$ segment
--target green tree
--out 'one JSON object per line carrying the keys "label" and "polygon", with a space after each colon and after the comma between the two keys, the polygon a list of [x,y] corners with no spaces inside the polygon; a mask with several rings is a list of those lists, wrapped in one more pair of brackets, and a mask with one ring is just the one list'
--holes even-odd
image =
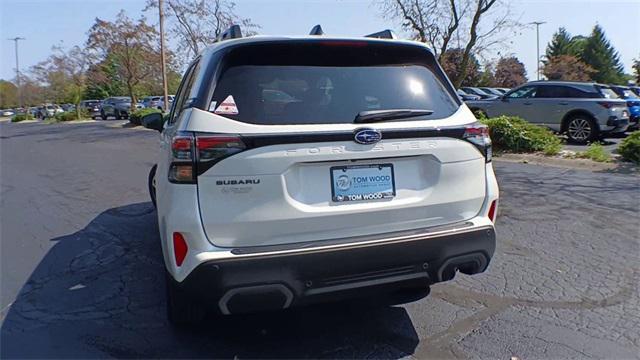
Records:
{"label": "green tree", "polygon": [[[451,79],[456,79],[460,77],[462,72],[463,72],[462,65],[464,57],[464,49],[458,48],[446,50],[441,59],[440,63],[447,76]],[[462,80],[460,86],[476,86],[480,78],[479,63],[475,55],[471,54],[467,67],[465,76]]]}
{"label": "green tree", "polygon": [[513,56],[509,57],[504,57],[499,60],[496,66],[495,75],[495,86],[511,88],[521,85],[527,81],[526,70],[523,63],[519,61],[516,57]]}
{"label": "green tree", "polygon": [[558,31],[554,34],[551,41],[548,45],[546,51],[546,58],[548,59],[559,56],[564,55],[574,55],[573,51],[574,49],[571,36],[564,27],[560,27]]}
{"label": "green tree", "polygon": [[584,48],[581,54],[581,60],[586,64],[593,68],[596,72],[592,77],[594,81],[602,83],[617,83],[619,84],[624,82],[624,70],[620,60],[619,55],[607,39],[603,30],[599,25],[595,25],[591,34],[585,43]]}
{"label": "green tree", "polygon": [[636,85],[640,85],[640,56],[636,59],[634,59],[634,62],[632,67],[635,73],[635,77],[634,82],[635,80]]}
{"label": "green tree", "polygon": [[477,86],[484,87],[495,87],[496,85],[495,73],[493,64],[489,63],[487,63],[486,65],[485,63],[483,70],[480,75]]}
{"label": "green tree", "polygon": [[0,80],[0,108],[4,109],[5,108],[10,108],[18,106],[18,90],[16,86],[12,82],[4,80]]}

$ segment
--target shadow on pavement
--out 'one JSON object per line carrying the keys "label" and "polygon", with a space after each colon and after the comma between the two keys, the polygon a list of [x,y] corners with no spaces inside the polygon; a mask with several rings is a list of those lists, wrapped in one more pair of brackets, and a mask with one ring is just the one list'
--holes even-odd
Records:
{"label": "shadow on pavement", "polygon": [[1,358],[35,357],[39,358],[102,357],[224,358],[231,357],[258,358],[397,358],[413,354],[419,340],[411,320],[403,308],[367,305],[341,304],[303,308],[289,311],[239,317],[211,318],[197,328],[175,330],[166,322],[164,273],[155,213],[150,203],[139,203],[107,210],[99,215],[83,229],[73,234],[51,240],[56,243],[34,271],[9,310],[1,329]]}

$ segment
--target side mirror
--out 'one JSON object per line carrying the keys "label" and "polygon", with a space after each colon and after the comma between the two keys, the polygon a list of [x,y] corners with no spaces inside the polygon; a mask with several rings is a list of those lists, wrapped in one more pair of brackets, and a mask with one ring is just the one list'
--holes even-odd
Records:
{"label": "side mirror", "polygon": [[151,113],[146,115],[141,118],[141,122],[144,127],[162,132],[164,124],[164,117],[162,113],[156,112],[158,113]]}

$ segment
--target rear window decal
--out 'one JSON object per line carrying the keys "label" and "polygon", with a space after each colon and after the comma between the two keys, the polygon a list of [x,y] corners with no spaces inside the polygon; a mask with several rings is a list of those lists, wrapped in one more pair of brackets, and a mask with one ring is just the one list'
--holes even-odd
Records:
{"label": "rear window decal", "polygon": [[232,95],[229,95],[218,107],[214,112],[214,113],[224,115],[236,115],[239,113],[234,99]]}

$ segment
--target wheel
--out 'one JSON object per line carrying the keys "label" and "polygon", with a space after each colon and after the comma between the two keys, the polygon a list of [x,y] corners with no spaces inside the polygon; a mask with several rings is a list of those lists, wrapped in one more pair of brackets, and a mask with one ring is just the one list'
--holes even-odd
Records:
{"label": "wheel", "polygon": [[206,312],[204,307],[193,299],[179,287],[173,279],[170,274],[166,273],[167,303],[167,313],[169,321],[173,324],[178,326],[183,325],[192,325],[200,323],[204,319]]}
{"label": "wheel", "polygon": [[157,166],[158,165],[153,165],[153,166],[150,170],[148,177],[148,186],[149,192],[154,208],[157,208],[156,201],[156,182],[155,177]]}
{"label": "wheel", "polygon": [[107,120],[108,116],[105,114],[103,110],[102,111],[101,109],[100,114],[102,120]]}
{"label": "wheel", "polygon": [[567,123],[566,129],[566,133],[568,138],[570,142],[578,144],[585,144],[593,141],[597,139],[599,131],[599,129],[595,121],[591,118],[584,115],[577,115],[570,118]]}
{"label": "wheel", "polygon": [[117,120],[121,120],[122,118],[121,113],[120,115],[119,111],[116,110],[115,113],[115,119]]}

